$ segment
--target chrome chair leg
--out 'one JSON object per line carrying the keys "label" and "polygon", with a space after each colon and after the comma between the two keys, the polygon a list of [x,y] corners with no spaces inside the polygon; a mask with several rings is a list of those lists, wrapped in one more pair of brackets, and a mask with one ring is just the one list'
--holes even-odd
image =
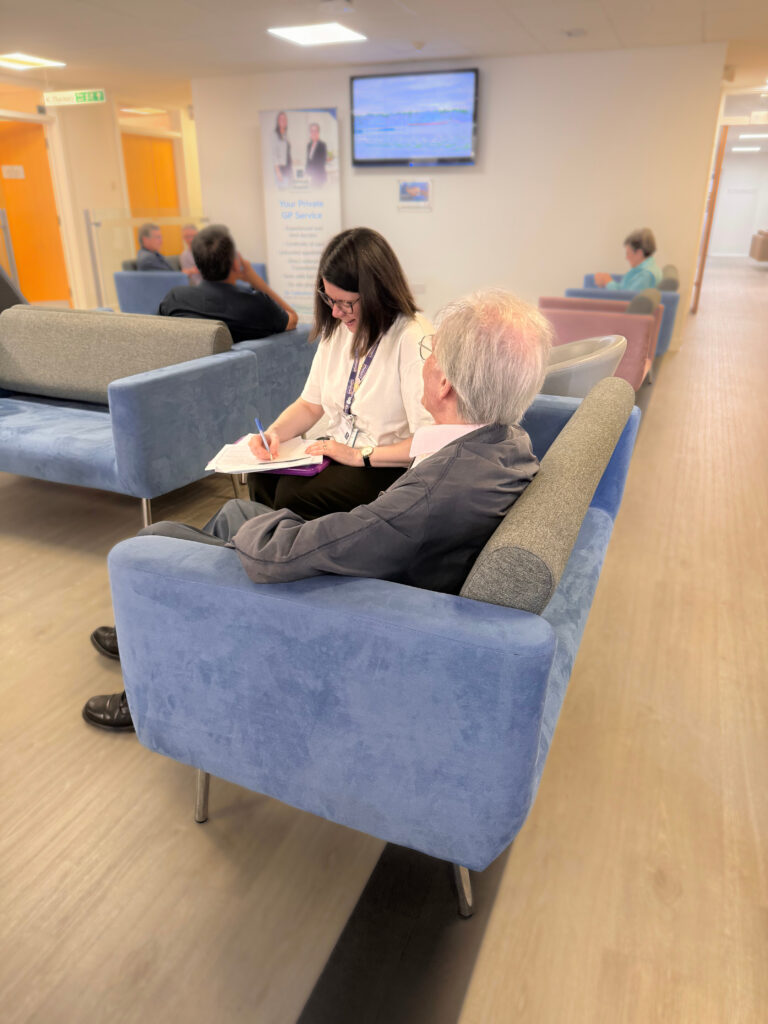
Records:
{"label": "chrome chair leg", "polygon": [[474,908],[471,881],[468,869],[457,864],[453,864],[453,875],[457,893],[458,903],[458,912],[461,917],[468,918],[473,916]]}
{"label": "chrome chair leg", "polygon": [[141,498],[141,505],[143,522],[143,526],[146,527],[152,524],[151,499]]}
{"label": "chrome chair leg", "polygon": [[247,476],[248,478],[248,473],[241,473],[240,476],[240,481],[241,485],[246,486],[247,486],[248,481]]}
{"label": "chrome chair leg", "polygon": [[196,775],[196,790],[195,813],[195,821],[202,824],[208,820],[208,803],[210,780],[210,774],[198,768]]}

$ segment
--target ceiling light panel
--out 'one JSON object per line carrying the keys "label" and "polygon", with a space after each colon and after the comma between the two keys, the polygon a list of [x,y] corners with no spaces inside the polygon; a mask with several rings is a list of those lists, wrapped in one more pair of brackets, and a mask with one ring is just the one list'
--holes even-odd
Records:
{"label": "ceiling light panel", "polygon": [[336,22],[330,23],[280,28],[269,28],[267,33],[303,46],[314,46],[348,42],[365,41],[366,36],[347,28]]}
{"label": "ceiling light panel", "polygon": [[49,67],[62,67],[66,66],[64,62],[54,61],[21,53],[15,52],[14,53],[0,54],[0,66],[6,68],[17,70],[24,70],[37,69]]}

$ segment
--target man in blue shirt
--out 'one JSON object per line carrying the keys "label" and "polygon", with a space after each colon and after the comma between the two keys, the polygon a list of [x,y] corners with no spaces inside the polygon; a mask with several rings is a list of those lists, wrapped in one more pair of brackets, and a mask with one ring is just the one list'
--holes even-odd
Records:
{"label": "man in blue shirt", "polygon": [[162,233],[157,225],[150,223],[146,223],[138,230],[139,247],[136,260],[138,271],[170,271],[175,270],[160,252],[162,245]]}
{"label": "man in blue shirt", "polygon": [[605,273],[594,274],[596,285],[611,290],[621,290],[626,289],[636,291],[657,287],[661,279],[661,271],[653,257],[656,250],[655,238],[650,228],[643,228],[633,232],[624,239],[626,258],[630,265],[630,270],[617,282],[612,279],[612,275]]}

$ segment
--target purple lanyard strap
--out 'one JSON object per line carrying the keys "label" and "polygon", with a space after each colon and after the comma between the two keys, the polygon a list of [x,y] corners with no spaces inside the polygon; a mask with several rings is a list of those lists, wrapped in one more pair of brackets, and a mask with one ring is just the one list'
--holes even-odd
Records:
{"label": "purple lanyard strap", "polygon": [[377,341],[367,354],[358,372],[359,358],[355,358],[346,389],[344,407],[344,413],[350,415],[353,400],[357,390],[361,384],[370,366],[374,356],[378,348],[379,342]]}

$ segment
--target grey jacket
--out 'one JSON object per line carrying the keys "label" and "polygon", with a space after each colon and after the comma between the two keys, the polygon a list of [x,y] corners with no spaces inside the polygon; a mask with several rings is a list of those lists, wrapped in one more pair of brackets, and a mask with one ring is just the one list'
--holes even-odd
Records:
{"label": "grey jacket", "polygon": [[333,513],[308,522],[286,508],[258,516],[243,525],[232,539],[248,576],[257,583],[290,581],[326,573],[384,579],[435,591],[458,593],[478,554],[506,512],[538,471],[538,461],[532,452],[529,436],[520,428],[495,424],[481,427],[452,442],[410,469],[373,502],[347,512]]}

